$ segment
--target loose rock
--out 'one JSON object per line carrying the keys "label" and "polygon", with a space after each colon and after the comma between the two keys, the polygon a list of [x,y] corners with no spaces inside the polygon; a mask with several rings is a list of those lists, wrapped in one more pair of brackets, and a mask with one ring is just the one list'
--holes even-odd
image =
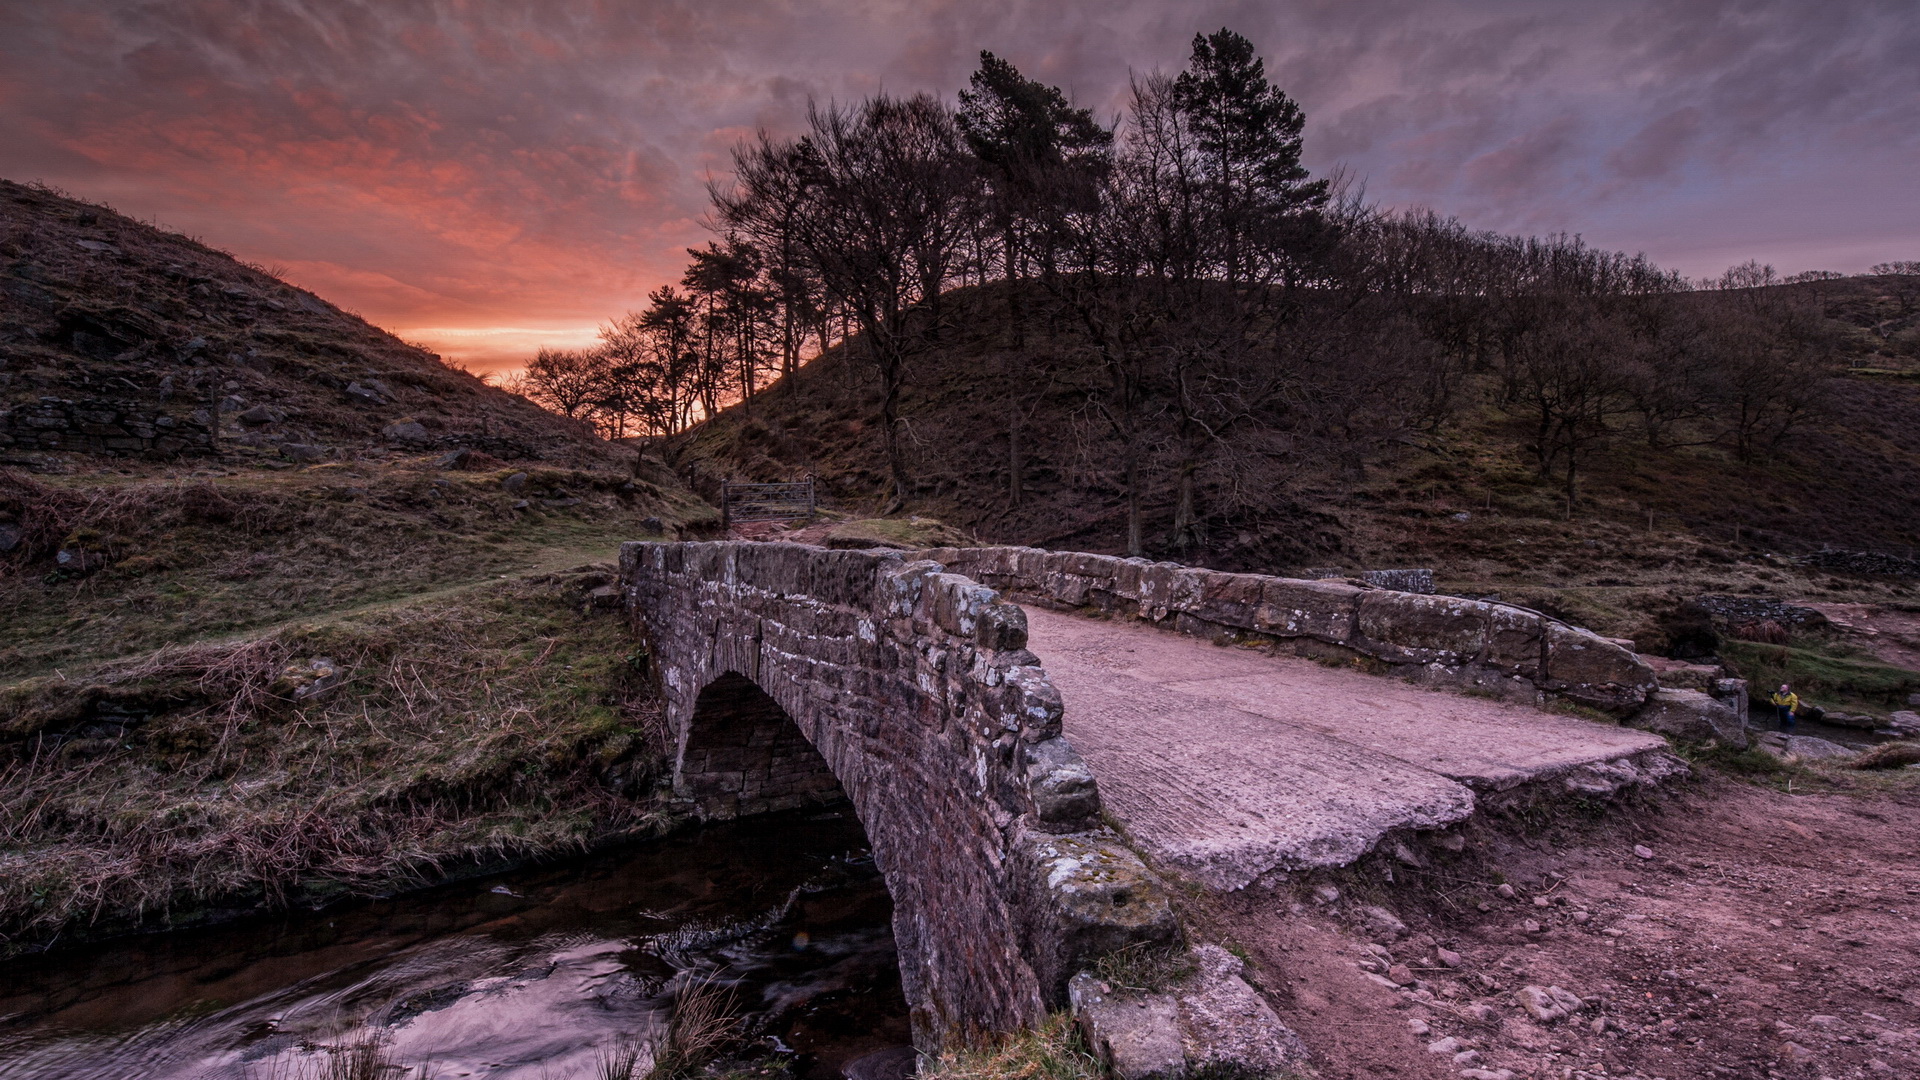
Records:
{"label": "loose rock", "polygon": [[1398,917],[1386,909],[1377,905],[1368,905],[1358,910],[1362,920],[1371,933],[1388,940],[1396,940],[1407,933],[1407,927]]}
{"label": "loose rock", "polygon": [[1580,1009],[1584,1003],[1578,996],[1557,986],[1544,987],[1529,985],[1515,992],[1514,1001],[1536,1020],[1542,1023],[1551,1023],[1561,1019]]}

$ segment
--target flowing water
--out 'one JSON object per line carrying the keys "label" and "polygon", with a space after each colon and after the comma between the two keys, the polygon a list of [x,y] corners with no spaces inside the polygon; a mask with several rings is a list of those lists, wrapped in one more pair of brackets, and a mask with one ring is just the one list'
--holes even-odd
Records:
{"label": "flowing water", "polygon": [[771,816],[705,829],[565,865],[523,871],[352,907],[114,941],[0,964],[0,1075],[12,1080],[280,1080],[322,1076],[353,1047],[378,1045],[385,1058],[406,1068],[386,1076],[547,1080],[594,1077],[618,1049],[660,1038],[676,992],[690,983],[724,990],[752,1047],[786,1059],[802,1080],[838,1077],[846,1063],[893,1048],[874,1061],[897,1060],[910,1037],[890,927],[890,902],[852,813],[842,810]]}

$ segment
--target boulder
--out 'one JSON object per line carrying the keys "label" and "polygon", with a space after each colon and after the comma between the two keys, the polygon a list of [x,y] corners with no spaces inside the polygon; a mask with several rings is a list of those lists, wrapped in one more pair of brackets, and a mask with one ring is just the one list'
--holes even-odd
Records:
{"label": "boulder", "polygon": [[1671,739],[1695,743],[1719,742],[1737,749],[1745,749],[1749,744],[1746,726],[1732,707],[1700,690],[1658,689],[1651,695],[1647,705],[1627,721],[1628,725],[1655,732]]}
{"label": "boulder", "polygon": [[407,444],[421,444],[431,441],[431,436],[425,426],[416,420],[408,418],[389,424],[382,428],[382,436],[389,441]]}
{"label": "boulder", "polygon": [[1920,713],[1904,710],[1891,713],[1888,719],[1886,729],[1903,736],[1920,736]]}
{"label": "boulder", "polygon": [[1837,743],[1814,737],[1789,735],[1785,741],[1786,752],[1790,755],[1810,760],[1824,760],[1850,758],[1856,755],[1857,751]]}
{"label": "boulder", "polygon": [[286,415],[280,410],[264,404],[255,406],[240,413],[237,418],[242,424],[250,426],[258,426],[283,422]]}
{"label": "boulder", "polygon": [[280,447],[281,453],[290,460],[299,463],[314,463],[322,461],[326,458],[327,452],[325,447],[310,444],[296,443],[287,443]]}
{"label": "boulder", "polygon": [[1840,712],[1825,712],[1821,722],[1837,726],[1867,730],[1873,730],[1881,726],[1879,721],[1873,716],[1862,714],[1852,714]]}
{"label": "boulder", "polygon": [[375,405],[385,404],[387,397],[375,388],[356,381],[349,383],[344,392],[350,397],[364,404]]}
{"label": "boulder", "polygon": [[1273,1076],[1293,1073],[1307,1060],[1308,1052],[1297,1035],[1281,1021],[1266,1000],[1244,980],[1244,962],[1220,946],[1205,943],[1192,950],[1196,972],[1175,989],[1182,1038],[1190,1073],[1215,1076]]}

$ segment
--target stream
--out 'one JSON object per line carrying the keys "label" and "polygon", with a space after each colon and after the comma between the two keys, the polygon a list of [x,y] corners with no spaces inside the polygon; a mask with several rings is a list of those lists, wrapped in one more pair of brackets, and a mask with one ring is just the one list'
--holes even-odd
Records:
{"label": "stream", "polygon": [[865,1076],[880,1062],[907,1062],[908,1023],[890,927],[891,903],[850,810],[797,812],[708,827],[615,852],[360,904],[110,941],[0,964],[0,1075],[13,1080],[302,1080],[339,1076],[354,1047],[377,1047],[391,1079],[597,1080],[620,1050],[661,1038],[677,991],[691,983],[723,996],[753,1052],[784,1059],[798,1080],[836,1080],[850,1062]]}

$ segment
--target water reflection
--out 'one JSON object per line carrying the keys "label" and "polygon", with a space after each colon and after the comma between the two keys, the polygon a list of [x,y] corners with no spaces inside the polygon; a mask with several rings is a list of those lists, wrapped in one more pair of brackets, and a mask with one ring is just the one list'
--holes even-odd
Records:
{"label": "water reflection", "polygon": [[0,1075],[21,1080],[255,1080],[296,1075],[332,1047],[377,1037],[408,1075],[543,1080],[595,1076],[600,1059],[621,1041],[657,1036],[673,994],[690,979],[727,985],[746,1016],[744,1028],[761,1046],[785,1051],[800,1077],[834,1077],[848,1060],[909,1041],[890,930],[890,903],[850,813],[817,811],[720,826],[563,867],[533,870],[349,909],[125,940],[0,966]]}

